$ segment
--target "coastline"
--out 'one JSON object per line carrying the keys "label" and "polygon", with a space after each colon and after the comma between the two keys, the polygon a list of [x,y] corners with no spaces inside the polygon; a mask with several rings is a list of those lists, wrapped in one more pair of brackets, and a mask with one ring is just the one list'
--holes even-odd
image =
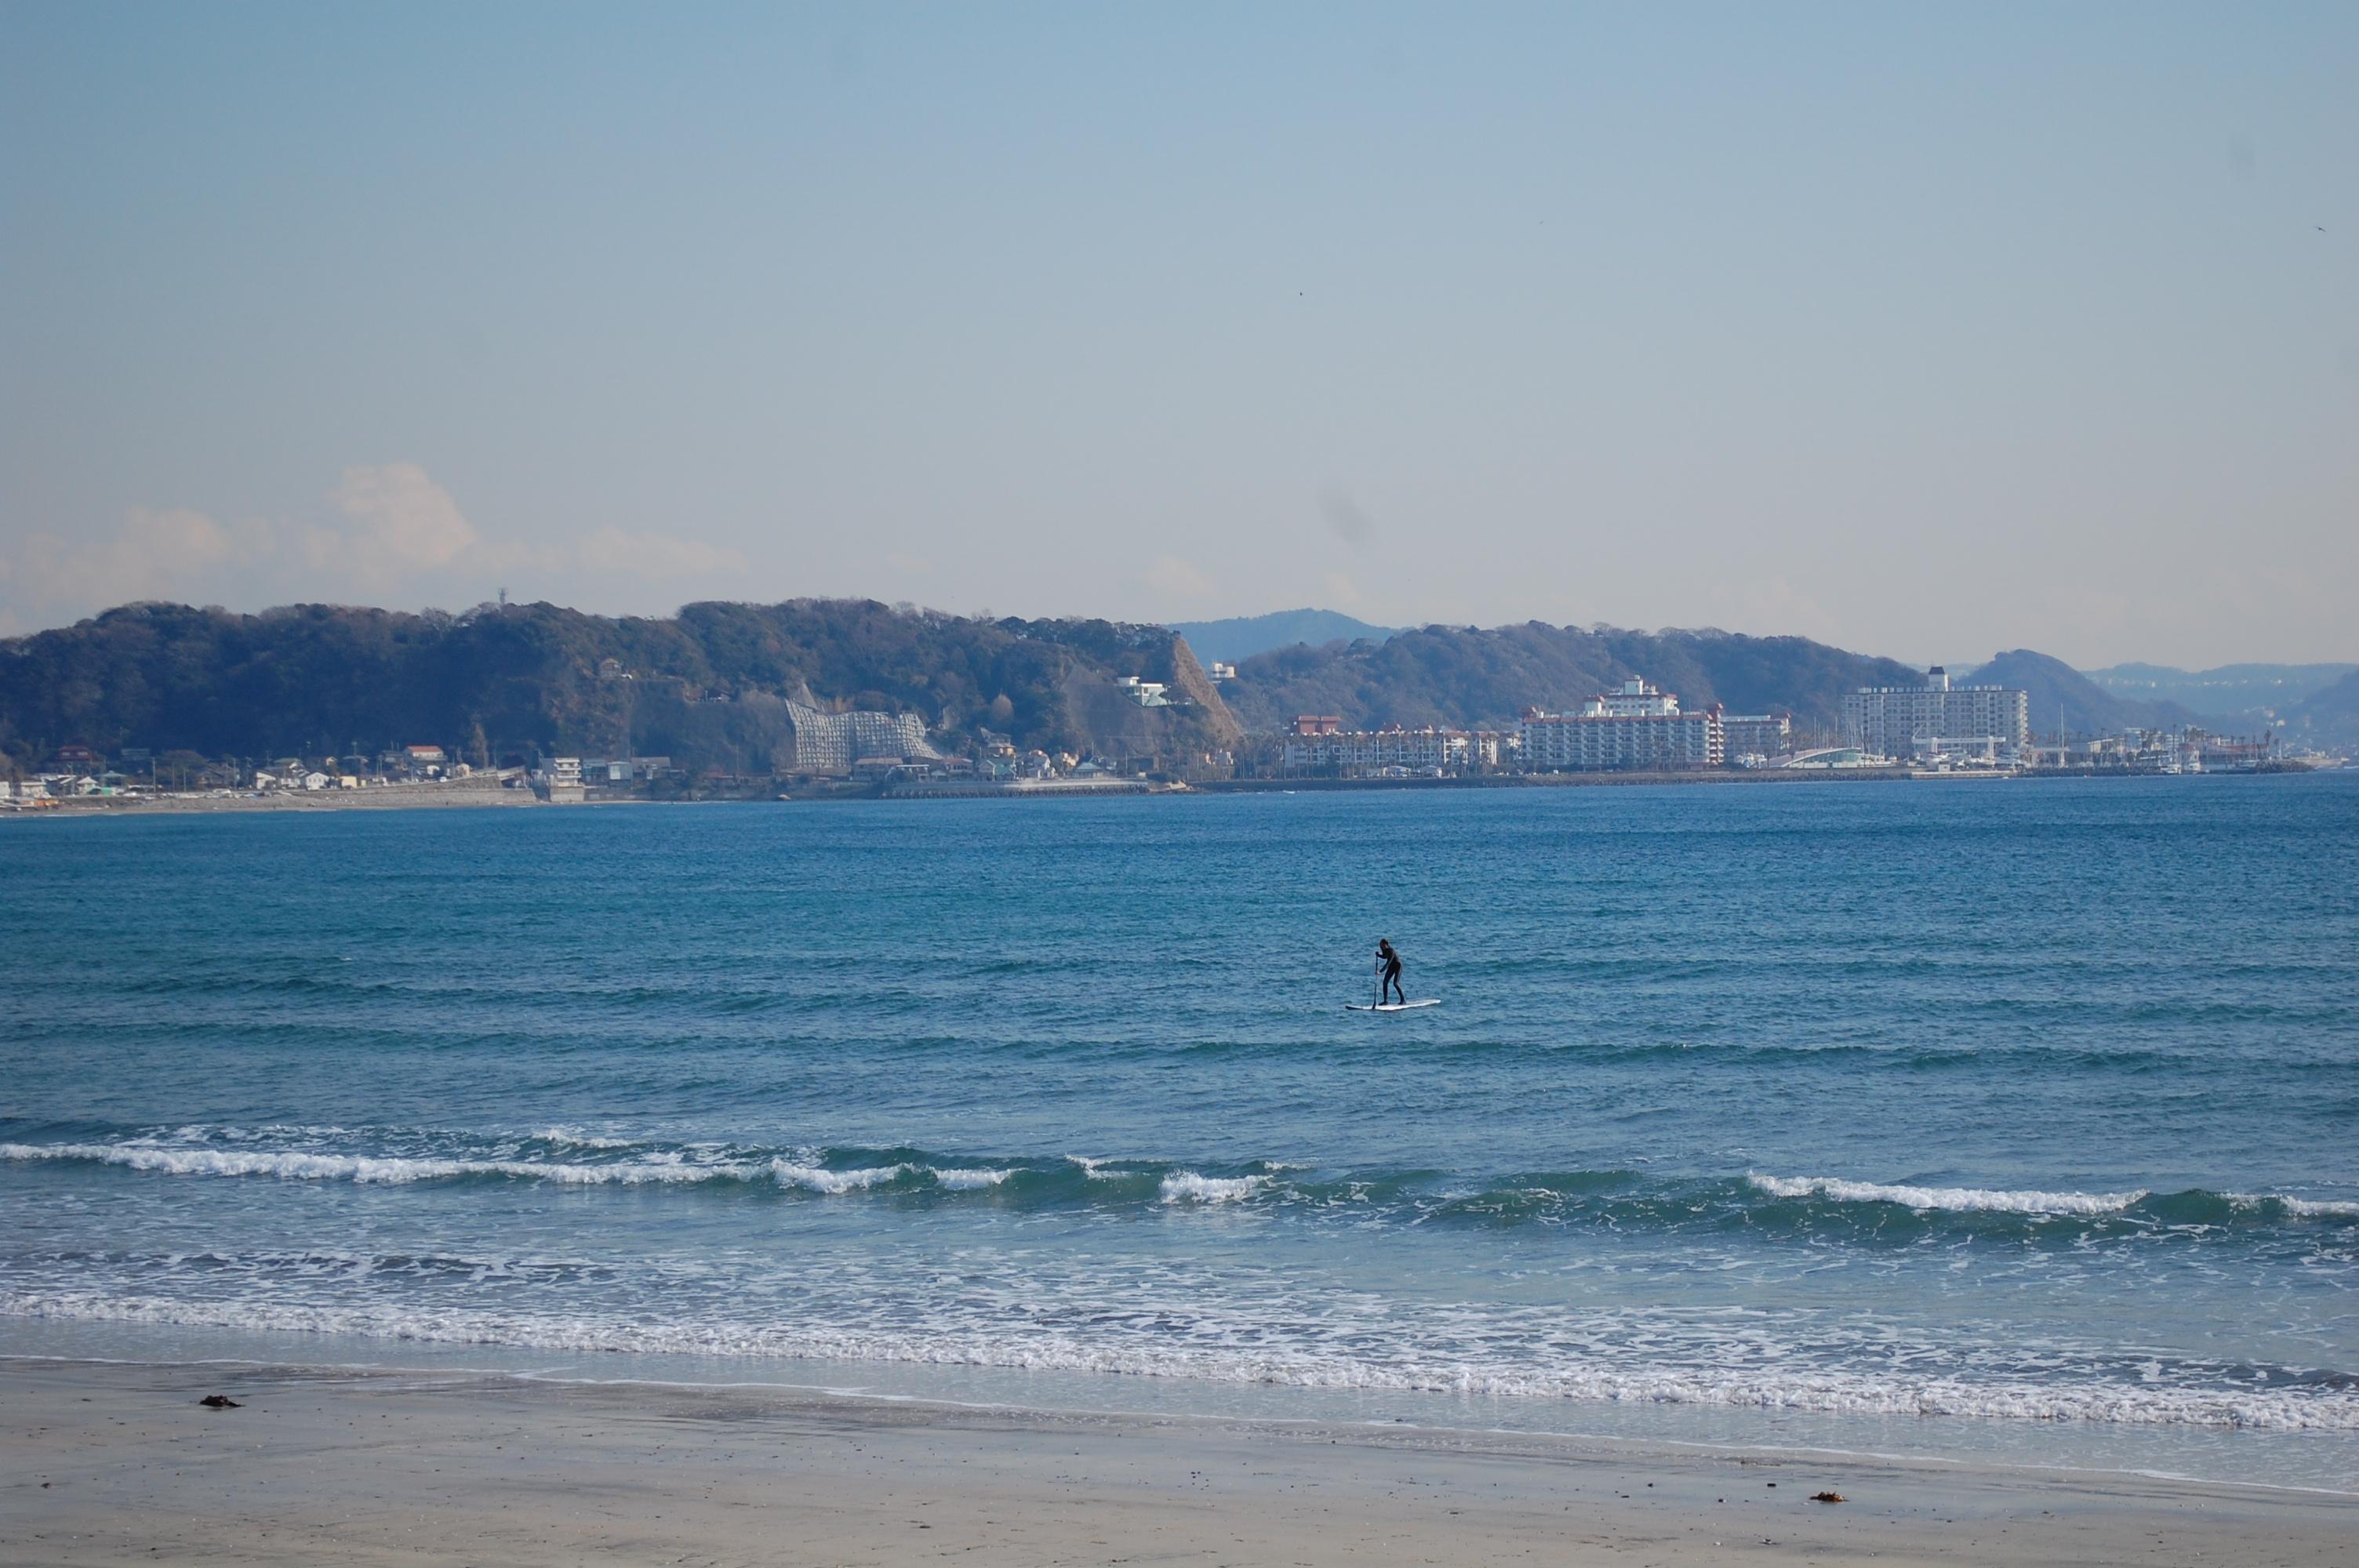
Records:
{"label": "coastline", "polygon": [[[2299,1565],[2343,1562],[2359,1525],[2359,1498],[2087,1472],[2036,1471],[1818,1453],[1720,1451],[1433,1428],[1079,1414],[944,1405],[762,1387],[598,1382],[275,1366],[0,1360],[0,1492],[8,1516],[0,1564],[204,1560],[375,1563],[647,1561],[898,1562],[937,1557],[1006,1564],[1124,1560],[1293,1563],[1500,1561],[1806,1562],[1838,1555],[1906,1563],[2147,1563],[2223,1557]],[[216,1412],[197,1402],[214,1392],[243,1406]]]}
{"label": "coastline", "polygon": [[[1641,773],[1590,772],[1494,774],[1455,777],[1231,779],[1126,789],[1082,790],[832,790],[795,793],[774,790],[690,799],[632,795],[594,796],[577,804],[590,806],[815,804],[846,801],[962,799],[1071,799],[1128,795],[1182,795],[1377,793],[1598,787],[1983,783],[2011,781],[2119,781],[2156,776],[2122,772],[1930,773],[1906,769]],[[545,807],[552,804],[523,790],[405,785],[361,791],[277,792],[267,795],[95,797],[58,801],[39,810],[0,811],[0,822],[139,816],[258,813],[305,814],[342,811]],[[2207,776],[2232,777],[2299,776],[2335,769],[2274,769]]]}

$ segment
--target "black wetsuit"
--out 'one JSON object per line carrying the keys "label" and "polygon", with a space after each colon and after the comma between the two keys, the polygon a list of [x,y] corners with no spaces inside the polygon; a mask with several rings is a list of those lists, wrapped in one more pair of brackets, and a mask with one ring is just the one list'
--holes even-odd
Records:
{"label": "black wetsuit", "polygon": [[1408,1000],[1399,981],[1402,967],[1397,952],[1386,947],[1380,954],[1384,966],[1383,978],[1380,989],[1380,1001],[1386,994],[1396,997],[1404,1005]]}

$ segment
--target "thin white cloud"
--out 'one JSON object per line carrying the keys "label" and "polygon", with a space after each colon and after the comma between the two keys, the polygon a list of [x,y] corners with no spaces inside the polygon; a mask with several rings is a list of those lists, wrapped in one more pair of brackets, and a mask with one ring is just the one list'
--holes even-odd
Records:
{"label": "thin white cloud", "polygon": [[377,466],[357,466],[346,469],[338,486],[326,497],[344,520],[341,528],[310,530],[305,539],[314,565],[340,565],[359,581],[394,583],[423,571],[448,567],[480,546],[479,536],[449,492],[415,463],[397,462]]}
{"label": "thin white cloud", "polygon": [[1323,581],[1327,595],[1333,603],[1348,610],[1364,609],[1368,603],[1368,596],[1352,578],[1343,572],[1332,571],[1325,574]]}
{"label": "thin white cloud", "polygon": [[744,570],[747,563],[740,551],[660,533],[631,533],[610,525],[594,532],[571,548],[573,557],[582,568],[593,573],[666,580]]}
{"label": "thin white cloud", "polygon": [[1215,592],[1215,586],[1208,576],[1192,563],[1174,555],[1163,554],[1156,557],[1148,568],[1146,579],[1148,588],[1167,600],[1188,601],[1203,600]]}
{"label": "thin white cloud", "polygon": [[1782,576],[1770,576],[1713,584],[1708,595],[1713,619],[1730,630],[1761,635],[1797,634],[1832,643],[1840,637],[1840,623],[1825,608]]}
{"label": "thin white cloud", "polygon": [[605,526],[572,541],[544,545],[486,539],[448,491],[415,462],[348,467],[325,498],[329,511],[318,518],[277,522],[261,518],[227,526],[196,509],[134,507],[110,534],[72,538],[48,532],[30,534],[12,557],[0,557],[0,634],[17,634],[142,599],[227,603],[247,608],[296,600],[412,602],[473,601],[512,576],[523,579],[536,596],[606,600],[635,584],[707,581],[714,588],[734,587],[748,563],[738,550],[668,534]]}
{"label": "thin white cloud", "polygon": [[194,510],[136,507],[127,513],[112,536],[73,539],[45,531],[27,536],[14,560],[0,558],[0,593],[16,618],[60,606],[98,606],[176,596],[187,584],[217,582],[227,571],[268,552],[267,529],[250,524],[232,529]]}

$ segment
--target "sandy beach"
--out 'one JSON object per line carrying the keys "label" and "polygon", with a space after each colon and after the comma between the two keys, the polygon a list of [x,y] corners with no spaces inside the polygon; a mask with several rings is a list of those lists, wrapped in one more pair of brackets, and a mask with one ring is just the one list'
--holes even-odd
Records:
{"label": "sandy beach", "polygon": [[[1060,1415],[846,1399],[788,1391],[256,1368],[14,1361],[0,1364],[0,1563],[162,1562],[429,1563],[1266,1563],[1877,1562],[1902,1563],[2342,1563],[2359,1537],[2359,1498],[2117,1476],[1908,1464],[1835,1455],[1728,1454],[1454,1432]],[[217,1411],[198,1401],[216,1392],[242,1402]]]}

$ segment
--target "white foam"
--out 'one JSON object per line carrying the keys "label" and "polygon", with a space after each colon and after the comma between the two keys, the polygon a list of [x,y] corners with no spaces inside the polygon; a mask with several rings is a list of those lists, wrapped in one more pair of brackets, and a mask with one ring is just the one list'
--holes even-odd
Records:
{"label": "white foam", "polygon": [[561,1351],[926,1364],[1159,1377],[1306,1389],[1752,1409],[1850,1415],[1994,1418],[2020,1421],[2359,1433],[2359,1399],[2343,1392],[2073,1381],[1881,1376],[1836,1370],[1699,1368],[1583,1358],[1546,1367],[1430,1352],[1382,1360],[1336,1345],[1257,1347],[1168,1344],[948,1325],[921,1332],[829,1322],[760,1325],[607,1316],[565,1316],[367,1304],[301,1304],[287,1301],[180,1301],[94,1291],[0,1292],[0,1316],[324,1334]]}
{"label": "white foam", "polygon": [[770,1175],[778,1184],[830,1195],[838,1195],[865,1189],[900,1178],[913,1168],[907,1163],[838,1171],[777,1158],[770,1162]]}
{"label": "white foam", "polygon": [[574,1128],[559,1126],[542,1129],[533,1133],[532,1137],[542,1141],[571,1144],[578,1147],[604,1150],[621,1150],[638,1146],[638,1141],[607,1137],[590,1133]]}
{"label": "white foam", "polygon": [[1189,1202],[1217,1204],[1242,1200],[1267,1184],[1271,1178],[1264,1174],[1230,1178],[1207,1177],[1192,1171],[1179,1171],[1165,1176],[1159,1185],[1160,1200],[1168,1204]]}
{"label": "white foam", "polygon": [[654,1152],[636,1161],[581,1163],[561,1162],[345,1155],[294,1151],[261,1151],[174,1147],[135,1142],[112,1144],[0,1144],[0,1158],[21,1161],[92,1161],[141,1171],[189,1176],[255,1177],[371,1184],[404,1184],[478,1176],[500,1176],[586,1185],[695,1183],[750,1179],[766,1173],[779,1185],[829,1195],[864,1191],[925,1170],[945,1189],[963,1191],[995,1187],[1014,1173],[1008,1169],[918,1166],[908,1162],[842,1171],[781,1158],[760,1163],[735,1162],[692,1162],[677,1152]]}
{"label": "white foam", "polygon": [[21,1161],[88,1161],[175,1175],[264,1176],[295,1180],[343,1180],[365,1184],[400,1184],[492,1175],[582,1184],[629,1184],[744,1179],[754,1168],[735,1163],[689,1164],[675,1155],[637,1162],[583,1164],[553,1162],[340,1155],[292,1151],[275,1152],[182,1148],[133,1143],[33,1145],[0,1143],[0,1158]]}
{"label": "white foam", "polygon": [[2093,1215],[2120,1212],[2147,1195],[2144,1189],[2119,1194],[1966,1188],[1942,1188],[1866,1183],[1827,1177],[1780,1177],[1749,1173],[1747,1179],[1756,1188],[1778,1197],[1822,1196],[1842,1202],[1892,1203],[1920,1210]]}
{"label": "white foam", "polygon": [[2257,1207],[2269,1204],[2280,1205],[2287,1214],[2298,1217],[2359,1217],[2359,1201],[2314,1200],[2268,1194],[2232,1194],[2225,1195],[2231,1203],[2240,1207]]}

